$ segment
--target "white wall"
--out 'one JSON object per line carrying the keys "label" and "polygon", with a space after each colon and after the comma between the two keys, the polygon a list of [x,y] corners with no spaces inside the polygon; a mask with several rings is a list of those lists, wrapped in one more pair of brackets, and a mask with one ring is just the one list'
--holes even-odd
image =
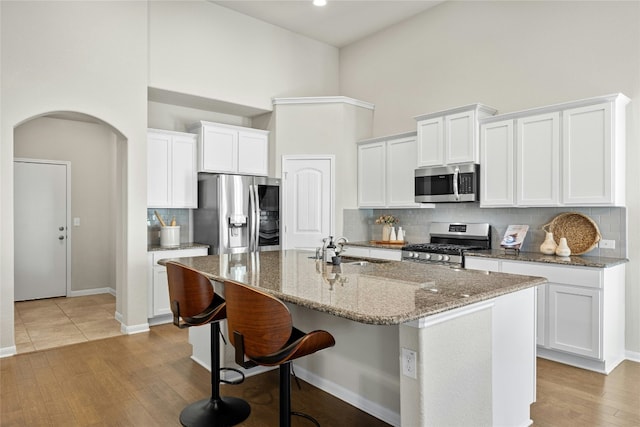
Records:
{"label": "white wall", "polygon": [[270,127],[273,133],[270,139],[271,144],[275,139],[275,146],[270,159],[270,175],[280,177],[282,173],[282,155],[310,154],[321,155],[330,154],[335,156],[335,217],[334,232],[336,236],[343,236],[343,210],[357,208],[357,150],[356,141],[370,137],[371,133],[371,125],[374,113],[371,109],[342,102],[311,104],[292,104],[276,105]]}
{"label": "white wall", "polygon": [[62,160],[71,162],[71,218],[80,217],[80,226],[71,226],[70,234],[71,246],[71,291],[78,291],[109,287],[115,289],[115,260],[116,212],[112,197],[115,187],[116,155],[116,136],[110,128],[104,125],[73,120],[64,120],[49,118],[37,118],[17,127],[14,136],[14,157],[50,160]]}
{"label": "white wall", "polygon": [[307,96],[336,94],[338,90],[338,49],[238,13],[206,1],[149,2],[149,27],[150,35],[149,58],[149,86],[160,89],[238,104],[271,111],[271,98],[285,96]]}
{"label": "white wall", "polygon": [[63,111],[81,112],[100,119],[117,130],[120,141],[126,139],[125,163],[126,186],[121,193],[124,201],[119,208],[123,217],[117,239],[120,264],[118,271],[119,308],[126,326],[146,325],[146,151],[147,61],[147,3],[135,1],[109,2],[0,2],[1,16],[1,71],[0,153],[2,210],[0,214],[0,259],[2,276],[0,282],[0,354],[10,354],[14,345],[13,324],[13,166],[14,128],[25,121],[50,112]]}
{"label": "white wall", "polygon": [[[340,83],[342,95],[368,100],[376,105],[373,135],[378,136],[415,129],[415,115],[481,101],[494,107],[502,113],[612,93],[621,92],[632,98],[628,111],[627,143],[627,196],[628,218],[638,218],[640,214],[639,172],[637,165],[640,155],[640,2],[562,2],[548,1],[526,2],[475,2],[453,1],[444,3],[393,27],[340,50]],[[626,348],[640,358],[640,223],[632,220],[628,226],[627,307]]]}

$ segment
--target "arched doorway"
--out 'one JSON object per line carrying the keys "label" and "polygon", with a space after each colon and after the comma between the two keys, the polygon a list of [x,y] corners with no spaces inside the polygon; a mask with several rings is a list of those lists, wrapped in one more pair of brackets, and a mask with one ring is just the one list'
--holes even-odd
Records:
{"label": "arched doorway", "polygon": [[[125,260],[116,254],[122,254],[126,219],[122,188],[126,187],[126,139],[117,129],[96,117],[76,112],[51,112],[23,121],[14,128],[14,158],[26,158],[69,162],[71,166],[71,199],[69,228],[70,246],[70,266],[71,284],[67,296],[83,296],[107,293],[115,295],[116,307],[112,317],[121,318],[122,281],[121,274]],[[14,193],[14,201],[20,196]]]}

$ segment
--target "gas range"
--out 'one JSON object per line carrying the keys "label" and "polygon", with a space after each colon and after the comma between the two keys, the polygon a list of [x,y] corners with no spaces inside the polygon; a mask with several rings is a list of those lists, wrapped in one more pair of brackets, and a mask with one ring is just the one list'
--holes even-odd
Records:
{"label": "gas range", "polygon": [[402,260],[425,263],[450,265],[464,267],[464,251],[491,249],[491,228],[489,224],[483,223],[431,223],[429,233],[431,242],[425,243],[405,245],[402,249]]}

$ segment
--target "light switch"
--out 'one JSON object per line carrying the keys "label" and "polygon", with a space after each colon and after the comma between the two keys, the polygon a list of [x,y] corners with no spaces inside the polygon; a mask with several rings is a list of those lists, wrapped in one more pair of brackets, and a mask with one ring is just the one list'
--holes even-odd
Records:
{"label": "light switch", "polygon": [[73,220],[73,226],[77,226],[76,227],[80,226],[80,218],[78,217],[74,217]]}

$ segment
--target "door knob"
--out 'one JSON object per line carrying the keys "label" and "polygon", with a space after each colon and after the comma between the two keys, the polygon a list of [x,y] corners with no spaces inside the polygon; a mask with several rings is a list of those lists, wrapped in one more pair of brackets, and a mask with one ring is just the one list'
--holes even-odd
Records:
{"label": "door knob", "polygon": [[59,231],[64,231],[64,226],[60,226],[59,229]]}
{"label": "door knob", "polygon": [[60,240],[64,240],[64,236],[62,235],[61,235],[57,238]]}

